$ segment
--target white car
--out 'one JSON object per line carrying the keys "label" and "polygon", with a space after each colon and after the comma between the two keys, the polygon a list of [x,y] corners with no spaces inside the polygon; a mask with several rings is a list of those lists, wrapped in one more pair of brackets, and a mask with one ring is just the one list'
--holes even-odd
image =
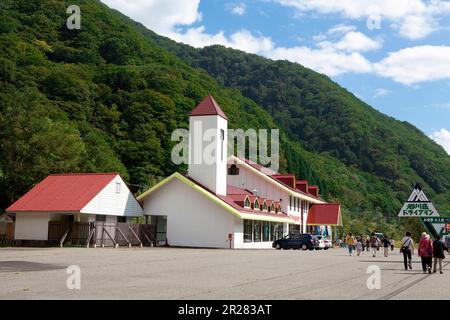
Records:
{"label": "white car", "polygon": [[328,249],[328,247],[326,247],[325,242],[323,236],[321,236],[313,235],[314,244],[314,248],[317,250]]}

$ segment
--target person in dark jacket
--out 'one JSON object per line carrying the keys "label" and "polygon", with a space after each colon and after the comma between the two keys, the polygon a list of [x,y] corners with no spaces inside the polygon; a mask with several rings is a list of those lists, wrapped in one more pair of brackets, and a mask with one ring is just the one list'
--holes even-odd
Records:
{"label": "person in dark jacket", "polygon": [[443,259],[445,259],[445,255],[444,251],[447,250],[445,244],[441,241],[441,237],[437,234],[436,239],[433,243],[433,251],[434,265],[433,272],[436,273],[437,269],[437,264],[439,263],[440,274],[443,274],[442,263]]}
{"label": "person in dark jacket", "polygon": [[385,235],[382,240],[382,242],[384,250],[384,256],[387,257],[388,257],[388,255],[390,244],[390,240],[387,235]]}

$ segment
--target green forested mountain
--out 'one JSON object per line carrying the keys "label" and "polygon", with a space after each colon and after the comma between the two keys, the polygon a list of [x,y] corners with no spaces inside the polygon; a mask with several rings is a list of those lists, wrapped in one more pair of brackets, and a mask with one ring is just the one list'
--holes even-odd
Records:
{"label": "green forested mountain", "polygon": [[[208,93],[212,93],[229,117],[230,128],[281,128],[282,171],[294,171],[298,176],[319,184],[325,199],[340,201],[343,205],[346,221],[352,228],[363,231],[378,224],[378,229],[388,228],[381,215],[396,212],[415,181],[422,182],[439,207],[450,204],[450,158],[444,151],[411,125],[399,122],[377,112],[325,77],[295,64],[272,61],[220,47],[213,47],[200,50],[177,44],[158,36],[96,0],[71,1],[53,0],[1,0],[0,5],[0,210],[6,207],[49,173],[59,172],[118,171],[131,183],[144,188],[156,178],[185,168],[178,168],[170,162],[171,146],[170,135],[175,128],[187,127],[188,112]],[[79,4],[82,12],[82,30],[66,29],[67,6]]]}

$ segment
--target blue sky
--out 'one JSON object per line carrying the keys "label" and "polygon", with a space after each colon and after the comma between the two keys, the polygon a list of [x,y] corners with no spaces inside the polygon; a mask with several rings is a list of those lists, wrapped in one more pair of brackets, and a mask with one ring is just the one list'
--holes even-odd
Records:
{"label": "blue sky", "polygon": [[439,143],[450,153],[450,1],[429,0],[221,0],[103,0],[108,6],[115,8],[158,33],[196,47],[220,44],[274,59],[285,59],[296,62],[327,75],[332,79],[378,110],[397,119],[410,122]]}

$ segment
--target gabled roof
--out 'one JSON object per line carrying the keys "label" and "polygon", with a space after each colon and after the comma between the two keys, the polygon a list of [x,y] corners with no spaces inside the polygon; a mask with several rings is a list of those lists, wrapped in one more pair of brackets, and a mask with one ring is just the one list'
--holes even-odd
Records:
{"label": "gabled roof", "polygon": [[193,109],[189,115],[190,116],[201,116],[218,115],[227,120],[227,117],[218,104],[211,95],[208,95],[204,100]]}
{"label": "gabled roof", "polygon": [[77,212],[82,209],[118,175],[118,173],[94,173],[90,174],[58,174],[50,175],[38,184],[8,208],[6,212]]}
{"label": "gabled roof", "polygon": [[324,203],[325,201],[321,198],[305,192],[296,188],[294,188],[280,180],[275,177],[278,173],[277,173],[250,160],[243,158],[231,156],[229,160],[233,160],[240,163],[245,165],[251,169],[256,171],[259,175],[271,180],[280,186],[288,189],[288,191],[297,193],[307,198],[307,200],[316,203]]}
{"label": "gabled roof", "polygon": [[338,226],[342,226],[342,219],[340,209],[340,205],[335,203],[325,204],[313,204],[310,209],[308,214],[307,221],[307,225],[323,225]]}

